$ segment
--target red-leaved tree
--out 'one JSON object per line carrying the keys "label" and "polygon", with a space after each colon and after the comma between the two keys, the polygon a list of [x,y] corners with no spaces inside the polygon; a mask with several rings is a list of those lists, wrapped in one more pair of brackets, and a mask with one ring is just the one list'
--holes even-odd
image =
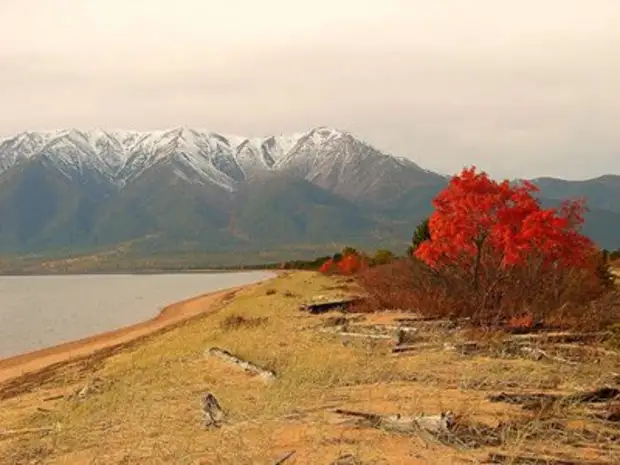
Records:
{"label": "red-leaved tree", "polygon": [[530,182],[512,183],[508,181],[495,182],[485,172],[479,172],[473,167],[465,169],[458,175],[452,178],[447,188],[434,199],[435,212],[429,217],[430,240],[424,241],[413,254],[435,270],[450,270],[453,275],[457,275],[478,294],[486,299],[499,288],[502,281],[509,279],[528,289],[540,282],[545,273],[556,273],[560,269],[583,269],[593,266],[592,258],[596,253],[596,248],[590,240],[578,231],[583,221],[584,203],[580,201],[568,201],[559,209],[544,209],[533,195],[538,189]]}
{"label": "red-leaved tree", "polygon": [[343,254],[342,258],[337,261],[332,258],[325,261],[322,265],[319,270],[322,273],[329,274],[334,273],[332,274],[352,275],[357,273],[368,266],[368,261],[356,251],[350,250]]}
{"label": "red-leaved tree", "polygon": [[329,258],[323,263],[319,269],[319,272],[326,274],[332,272],[334,272],[333,271],[335,267],[335,263],[333,259]]}
{"label": "red-leaved tree", "polygon": [[346,254],[338,264],[338,268],[341,274],[347,275],[351,275],[358,272],[367,265],[366,261],[357,253],[349,253],[351,254]]}

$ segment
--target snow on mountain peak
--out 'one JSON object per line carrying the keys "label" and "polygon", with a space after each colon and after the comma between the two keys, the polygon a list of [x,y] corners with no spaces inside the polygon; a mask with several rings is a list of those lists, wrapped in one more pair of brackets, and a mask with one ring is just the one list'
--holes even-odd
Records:
{"label": "snow on mountain peak", "polygon": [[213,183],[227,190],[234,190],[239,182],[265,172],[284,170],[294,167],[309,179],[322,170],[334,171],[334,164],[352,163],[371,154],[385,155],[346,131],[325,127],[318,127],[308,131],[285,135],[249,138],[194,129],[186,126],[180,126],[172,129],[153,131],[108,130],[100,128],[81,130],[71,128],[53,131],[33,132],[24,132],[15,136],[0,140],[0,173],[19,163],[40,157],[50,162],[68,177],[88,171],[120,187],[141,175],[150,168],[162,164],[173,164],[174,172],[186,179],[192,178],[192,182]]}

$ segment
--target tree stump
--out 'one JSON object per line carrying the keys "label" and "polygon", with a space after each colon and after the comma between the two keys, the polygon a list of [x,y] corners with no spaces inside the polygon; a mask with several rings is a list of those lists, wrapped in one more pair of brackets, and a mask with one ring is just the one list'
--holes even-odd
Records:
{"label": "tree stump", "polygon": [[214,427],[219,428],[224,421],[226,416],[225,412],[223,411],[214,395],[209,392],[205,393],[202,401],[203,421],[203,426],[206,428]]}

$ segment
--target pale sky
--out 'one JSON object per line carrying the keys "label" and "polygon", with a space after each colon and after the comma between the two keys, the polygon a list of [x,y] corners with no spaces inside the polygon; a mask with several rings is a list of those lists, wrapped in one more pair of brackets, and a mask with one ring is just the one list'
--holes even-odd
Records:
{"label": "pale sky", "polygon": [[299,131],[322,125],[349,130],[384,151],[410,158],[426,168],[450,174],[471,163],[498,177],[528,177],[551,175],[575,179],[620,172],[620,0],[75,0],[0,0],[0,138],[21,131],[72,127],[146,130],[185,126],[241,135],[258,136]]}

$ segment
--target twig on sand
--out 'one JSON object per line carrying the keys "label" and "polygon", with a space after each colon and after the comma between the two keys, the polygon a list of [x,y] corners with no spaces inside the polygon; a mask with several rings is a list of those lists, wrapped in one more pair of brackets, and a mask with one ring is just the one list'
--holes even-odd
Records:
{"label": "twig on sand", "polygon": [[16,436],[39,433],[50,432],[54,430],[54,428],[48,427],[44,427],[40,428],[29,428],[13,430],[0,430],[0,439],[7,439]]}
{"label": "twig on sand", "polygon": [[294,455],[295,455],[296,451],[294,450],[286,453],[274,462],[274,465],[280,465],[282,464]]}

